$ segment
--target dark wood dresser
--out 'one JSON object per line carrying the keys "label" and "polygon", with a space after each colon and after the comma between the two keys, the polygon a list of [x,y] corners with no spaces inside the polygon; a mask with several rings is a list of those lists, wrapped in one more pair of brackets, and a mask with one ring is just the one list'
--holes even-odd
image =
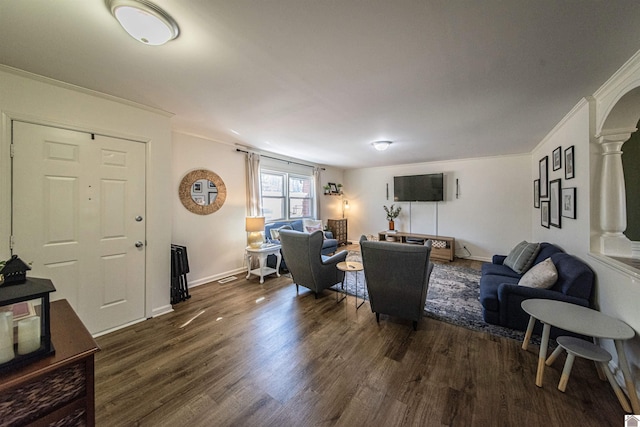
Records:
{"label": "dark wood dresser", "polygon": [[0,373],[0,426],[95,426],[94,377],[94,354],[100,349],[66,300],[60,300],[50,303],[51,335],[55,350],[54,354],[11,372]]}
{"label": "dark wood dresser", "polygon": [[338,245],[347,244],[347,218],[341,219],[327,219],[327,227],[333,234],[334,238],[338,240]]}

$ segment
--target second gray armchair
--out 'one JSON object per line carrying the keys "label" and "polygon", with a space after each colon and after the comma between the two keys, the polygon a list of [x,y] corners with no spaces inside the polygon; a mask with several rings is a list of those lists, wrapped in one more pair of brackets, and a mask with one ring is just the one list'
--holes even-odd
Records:
{"label": "second gray armchair", "polygon": [[364,235],[360,241],[366,283],[369,294],[371,310],[375,313],[378,323],[380,313],[412,320],[414,330],[417,330],[417,323],[424,315],[425,304],[430,276],[433,269],[433,264],[429,259],[431,248],[431,239],[423,245],[417,245],[372,241],[368,241]]}
{"label": "second gray armchair", "polygon": [[336,265],[346,259],[347,251],[339,252],[329,257],[321,254],[323,241],[323,232],[318,230],[311,233],[307,233],[291,230],[280,230],[281,250],[287,266],[298,291],[300,285],[312,290],[317,298],[319,292],[334,285],[342,282],[345,273],[337,269]]}

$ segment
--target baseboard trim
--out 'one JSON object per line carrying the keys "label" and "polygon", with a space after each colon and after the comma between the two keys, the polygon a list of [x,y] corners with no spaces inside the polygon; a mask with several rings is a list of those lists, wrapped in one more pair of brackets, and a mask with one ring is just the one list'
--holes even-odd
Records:
{"label": "baseboard trim", "polygon": [[93,334],[92,333],[92,337],[96,338],[116,331],[136,324],[144,321],[148,319],[144,318],[141,318],[136,320],[135,320],[116,327],[112,328]]}
{"label": "baseboard trim", "polygon": [[466,259],[484,262],[490,262],[493,260],[490,258],[476,256],[460,257],[456,256],[456,258],[461,259]]}
{"label": "baseboard trim", "polygon": [[152,310],[152,317],[156,317],[173,312],[174,311],[171,304],[160,307],[156,308]]}
{"label": "baseboard trim", "polygon": [[205,284],[213,282],[232,275],[242,275],[246,276],[247,268],[245,267],[240,268],[221,273],[198,279],[187,282],[189,287],[196,287]]}

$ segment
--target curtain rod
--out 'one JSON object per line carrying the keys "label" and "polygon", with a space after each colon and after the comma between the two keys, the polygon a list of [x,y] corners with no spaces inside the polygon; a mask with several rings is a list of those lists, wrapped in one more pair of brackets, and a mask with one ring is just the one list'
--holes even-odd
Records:
{"label": "curtain rod", "polygon": [[[316,168],[313,166],[292,161],[282,159],[265,155],[264,155],[257,153],[262,157],[263,157],[279,161],[288,163],[289,164],[294,164],[308,167],[312,168]],[[236,151],[239,152],[245,153],[249,154],[249,151],[243,150],[237,148]],[[324,168],[318,168],[321,170],[327,170]]]}

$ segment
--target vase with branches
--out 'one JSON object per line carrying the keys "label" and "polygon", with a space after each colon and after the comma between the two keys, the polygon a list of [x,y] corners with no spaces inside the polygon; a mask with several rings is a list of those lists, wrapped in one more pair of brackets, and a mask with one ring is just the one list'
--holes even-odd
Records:
{"label": "vase with branches", "polygon": [[396,208],[395,207],[393,203],[389,208],[385,204],[383,207],[386,213],[386,217],[389,223],[389,230],[395,230],[394,226],[395,226],[394,220],[398,217],[400,213],[402,208],[400,206]]}

